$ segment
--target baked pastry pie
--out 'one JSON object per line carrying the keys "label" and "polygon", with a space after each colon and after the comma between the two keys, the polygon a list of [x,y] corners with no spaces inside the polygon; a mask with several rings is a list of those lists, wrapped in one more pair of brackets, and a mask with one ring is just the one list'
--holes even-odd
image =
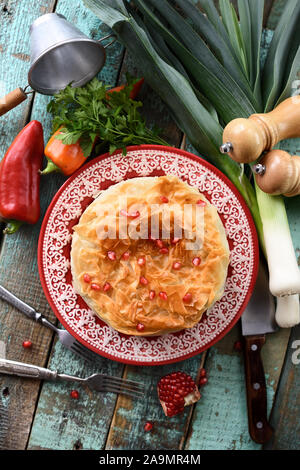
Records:
{"label": "baked pastry pie", "polygon": [[75,227],[72,239],[71,262],[74,289],[80,294],[90,308],[105,322],[118,331],[130,335],[160,335],[193,327],[201,318],[202,314],[216,302],[223,294],[230,254],[224,228],[215,207],[197,190],[174,176],[132,178],[109,187],[101,193],[86,209]]}

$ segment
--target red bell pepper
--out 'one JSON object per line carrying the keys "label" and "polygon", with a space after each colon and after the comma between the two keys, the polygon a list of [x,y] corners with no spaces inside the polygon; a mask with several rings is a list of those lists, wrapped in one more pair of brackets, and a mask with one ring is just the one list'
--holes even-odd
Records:
{"label": "red bell pepper", "polygon": [[9,148],[0,164],[0,218],[5,220],[8,224],[4,233],[14,233],[22,223],[34,224],[38,221],[40,214],[40,172],[44,151],[43,129],[40,122],[33,120],[27,124],[14,140]]}

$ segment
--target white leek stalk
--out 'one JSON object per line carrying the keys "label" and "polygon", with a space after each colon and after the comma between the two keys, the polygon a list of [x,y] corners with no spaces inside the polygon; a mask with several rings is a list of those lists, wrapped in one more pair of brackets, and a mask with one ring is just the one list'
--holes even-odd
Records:
{"label": "white leek stalk", "polygon": [[276,322],[281,328],[290,328],[300,323],[300,316],[299,295],[297,294],[291,295],[281,297],[277,297],[277,303],[275,316]]}
{"label": "white leek stalk", "polygon": [[271,293],[277,297],[300,293],[300,274],[290,232],[287,216],[283,199],[281,196],[271,196],[265,193],[256,185],[256,192],[259,209],[263,226],[264,241],[269,271],[269,285]]}

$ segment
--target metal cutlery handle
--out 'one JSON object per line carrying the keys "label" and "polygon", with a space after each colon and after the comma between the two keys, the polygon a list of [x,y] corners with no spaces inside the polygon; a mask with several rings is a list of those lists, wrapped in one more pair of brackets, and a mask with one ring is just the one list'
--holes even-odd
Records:
{"label": "metal cutlery handle", "polygon": [[51,370],[34,365],[0,358],[0,373],[17,376],[30,378],[52,380],[56,380],[58,375],[56,371],[51,371]]}
{"label": "metal cutlery handle", "polygon": [[57,327],[48,320],[40,313],[35,310],[35,309],[24,302],[17,297],[2,286],[0,284],[0,298],[6,301],[16,308],[21,312],[31,319],[36,321],[51,329],[57,333]]}

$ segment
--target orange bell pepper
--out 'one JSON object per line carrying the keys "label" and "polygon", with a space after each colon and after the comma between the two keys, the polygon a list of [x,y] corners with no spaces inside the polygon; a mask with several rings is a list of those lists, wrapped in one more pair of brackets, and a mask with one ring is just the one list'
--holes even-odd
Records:
{"label": "orange bell pepper", "polygon": [[74,144],[68,145],[64,144],[61,140],[56,139],[56,135],[60,133],[60,129],[64,126],[61,126],[51,137],[48,142],[45,148],[45,156],[47,157],[48,161],[47,167],[40,173],[45,174],[55,171],[59,171],[68,176],[75,172],[86,160],[80,145],[79,141]]}

